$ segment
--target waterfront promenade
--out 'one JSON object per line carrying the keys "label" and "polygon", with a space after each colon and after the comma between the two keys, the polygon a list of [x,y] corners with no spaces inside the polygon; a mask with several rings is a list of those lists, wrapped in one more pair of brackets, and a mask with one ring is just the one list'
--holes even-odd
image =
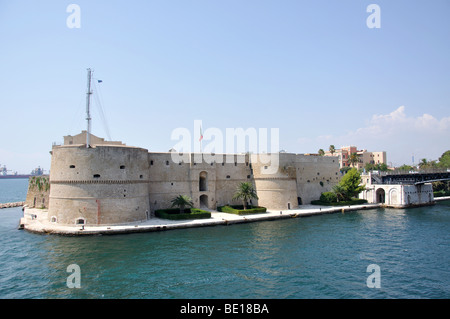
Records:
{"label": "waterfront promenade", "polygon": [[301,208],[281,211],[268,211],[263,213],[244,215],[240,215],[211,211],[211,218],[206,219],[186,220],[168,220],[155,217],[145,221],[127,224],[106,226],[108,225],[97,226],[93,225],[77,226],[64,226],[49,222],[47,218],[48,211],[44,209],[25,208],[24,212],[24,216],[20,221],[20,228],[33,232],[58,234],[63,235],[104,235],[143,232],[162,231],[167,230],[221,225],[225,226],[234,224],[295,218],[334,213],[344,213],[350,211],[379,208],[382,204],[366,204],[360,205],[334,207],[330,207],[310,205],[305,205]]}
{"label": "waterfront promenade", "polygon": [[[106,235],[130,233],[162,231],[168,230],[210,226],[224,226],[236,224],[254,222],[305,217],[324,214],[343,213],[359,210],[375,209],[384,206],[381,204],[361,204],[363,205],[341,206],[334,207],[311,205],[304,205],[300,208],[280,211],[271,210],[264,213],[244,215],[240,215],[211,211],[211,218],[207,219],[185,220],[168,220],[155,217],[145,221],[118,225],[106,225],[64,226],[49,222],[46,209],[37,209],[24,207],[24,217],[21,218],[19,228],[34,232],[55,234],[72,236],[85,235]],[[435,198],[435,201],[439,201],[450,200],[450,197]]]}

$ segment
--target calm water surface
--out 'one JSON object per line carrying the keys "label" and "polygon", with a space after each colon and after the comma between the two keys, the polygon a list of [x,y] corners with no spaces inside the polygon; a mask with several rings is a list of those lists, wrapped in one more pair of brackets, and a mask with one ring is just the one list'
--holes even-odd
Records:
{"label": "calm water surface", "polygon": [[[450,298],[450,202],[444,202],[434,206],[404,210],[380,209],[258,223],[124,235],[85,237],[66,237],[34,234],[16,229],[22,214],[21,208],[0,209],[0,298],[386,298]],[[69,289],[66,284],[67,267],[72,264],[80,265],[81,272],[81,289]],[[368,276],[367,267],[375,263],[381,268],[381,288],[367,288],[366,281]]]}

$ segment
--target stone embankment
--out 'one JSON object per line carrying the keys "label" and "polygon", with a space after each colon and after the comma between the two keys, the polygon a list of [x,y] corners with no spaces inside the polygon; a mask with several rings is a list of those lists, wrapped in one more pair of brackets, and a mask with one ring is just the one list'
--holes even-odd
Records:
{"label": "stone embankment", "polygon": [[307,205],[303,205],[302,208],[282,211],[268,211],[264,213],[247,215],[237,215],[214,211],[211,212],[211,218],[207,219],[185,220],[166,220],[158,218],[153,218],[145,221],[128,224],[118,225],[93,225],[79,226],[60,225],[48,221],[48,209],[25,208],[24,214],[19,223],[19,229],[24,229],[32,232],[65,235],[69,236],[86,235],[106,235],[145,232],[165,231],[166,230],[221,225],[225,226],[242,223],[266,221],[281,219],[291,219],[316,215],[336,213],[344,213],[352,211],[379,208],[382,204],[365,204],[341,207],[331,207]]}
{"label": "stone embankment", "polygon": [[19,207],[24,205],[26,203],[24,202],[13,202],[9,203],[0,203],[0,209],[6,208]]}

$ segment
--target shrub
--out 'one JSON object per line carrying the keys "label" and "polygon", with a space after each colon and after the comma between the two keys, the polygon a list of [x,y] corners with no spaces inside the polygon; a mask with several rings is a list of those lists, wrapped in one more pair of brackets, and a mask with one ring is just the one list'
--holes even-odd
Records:
{"label": "shrub", "polygon": [[184,213],[180,213],[180,209],[163,209],[157,210],[155,211],[155,215],[160,218],[173,220],[194,219],[203,219],[210,218],[212,214],[208,211],[203,210],[199,209],[191,208],[190,209],[186,209],[185,208]]}
{"label": "shrub", "polygon": [[337,202],[337,197],[336,193],[332,192],[323,192],[320,197],[320,201],[324,202],[331,203]]}
{"label": "shrub", "polygon": [[245,210],[244,210],[242,205],[234,205],[230,206],[226,205],[227,206],[221,206],[216,209],[221,212],[236,214],[239,215],[249,214],[262,213],[266,212],[266,208],[265,207],[255,206],[250,206]]}
{"label": "shrub", "polygon": [[434,196],[435,197],[439,197],[450,196],[450,191],[440,190],[441,191],[437,191],[433,192]]}

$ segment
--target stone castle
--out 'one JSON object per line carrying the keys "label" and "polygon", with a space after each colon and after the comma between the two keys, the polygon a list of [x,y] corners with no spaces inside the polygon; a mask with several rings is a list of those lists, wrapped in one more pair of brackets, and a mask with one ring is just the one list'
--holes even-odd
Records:
{"label": "stone castle", "polygon": [[179,195],[187,195],[192,198],[195,207],[213,210],[222,205],[242,203],[231,200],[240,182],[251,182],[257,191],[258,199],[250,203],[273,210],[293,209],[319,198],[322,192],[328,191],[339,182],[341,175],[337,158],[302,154],[279,153],[277,172],[266,175],[267,164],[262,163],[256,154],[215,154],[215,162],[195,161],[195,154],[189,154],[189,161],[174,162],[171,152],[151,152],[143,148],[128,146],[119,141],[113,142],[106,141],[91,134],[90,147],[86,147],[86,130],[75,136],[64,136],[64,145],[53,145],[51,153],[51,165],[48,187],[40,190],[29,188],[26,203],[28,207],[48,207],[48,222],[63,225],[113,225],[143,221],[153,218],[155,209],[170,208],[172,199]]}

